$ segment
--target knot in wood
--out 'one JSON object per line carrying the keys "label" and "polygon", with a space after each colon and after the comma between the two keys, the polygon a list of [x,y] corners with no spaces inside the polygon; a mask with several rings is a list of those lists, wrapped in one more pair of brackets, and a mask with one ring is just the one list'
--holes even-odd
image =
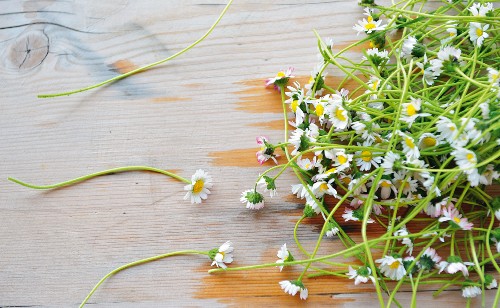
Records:
{"label": "knot in wood", "polygon": [[6,59],[8,63],[8,67],[12,69],[23,70],[30,70],[40,65],[46,58],[49,52],[49,37],[41,30],[30,31],[21,33],[13,42],[11,46]]}

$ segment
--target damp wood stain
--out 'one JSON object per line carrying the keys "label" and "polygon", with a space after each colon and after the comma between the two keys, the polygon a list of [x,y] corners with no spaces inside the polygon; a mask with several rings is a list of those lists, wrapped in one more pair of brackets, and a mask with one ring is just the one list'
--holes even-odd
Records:
{"label": "damp wood stain", "polygon": [[[352,283],[345,283],[345,278],[335,277],[326,277],[308,278],[303,281],[309,291],[307,302],[300,299],[298,295],[292,296],[284,293],[279,286],[279,281],[292,280],[300,275],[302,267],[298,266],[284,268],[281,273],[277,267],[266,268],[248,271],[223,272],[206,275],[207,266],[201,266],[195,270],[203,274],[201,281],[202,285],[197,290],[194,297],[200,299],[216,299],[220,302],[231,306],[268,305],[275,307],[286,307],[300,305],[337,305],[355,301],[355,293],[371,292],[373,288],[369,285],[356,286]],[[276,253],[275,249],[268,249],[263,251],[260,260],[256,263],[274,263]],[[353,294],[352,298],[347,297],[339,299],[333,297],[339,294]],[[234,267],[246,265],[234,261],[229,267]]]}
{"label": "damp wood stain", "polygon": [[[234,167],[260,167],[265,166],[270,167],[276,164],[271,160],[269,160],[262,165],[259,164],[256,158],[256,152],[260,149],[256,146],[255,148],[239,149],[235,149],[224,151],[211,152],[208,156],[212,158],[211,164],[215,166]],[[280,155],[277,159],[279,164],[286,163],[286,158],[280,149],[276,149],[276,154]]]}
{"label": "damp wood stain", "polygon": [[[248,124],[248,126],[254,127],[258,127],[263,129],[278,130],[283,130],[284,128],[284,123],[282,119],[280,120],[274,120],[262,122],[260,122]],[[288,127],[289,131],[293,131],[294,127],[289,124],[288,123]]]}
{"label": "damp wood stain", "polygon": [[121,59],[123,60],[118,60],[114,62],[110,65],[109,66],[111,69],[112,70],[118,73],[123,74],[127,73],[138,68],[139,67],[129,60],[125,59]]}
{"label": "damp wood stain", "polygon": [[152,99],[152,101],[156,103],[161,103],[176,102],[187,101],[191,99],[184,97],[157,97]]}

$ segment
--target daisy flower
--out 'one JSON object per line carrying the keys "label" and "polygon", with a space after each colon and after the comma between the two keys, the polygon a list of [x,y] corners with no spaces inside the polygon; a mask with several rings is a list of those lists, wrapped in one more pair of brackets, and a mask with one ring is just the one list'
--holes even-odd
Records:
{"label": "daisy flower", "polygon": [[266,79],[266,86],[272,85],[273,83],[276,88],[286,85],[289,79],[294,77],[292,74],[294,70],[294,68],[293,67],[289,67],[286,71],[279,71],[276,75],[275,77]]}
{"label": "daisy flower", "polygon": [[331,122],[334,127],[339,130],[345,129],[349,124],[349,116],[347,110],[343,107],[341,102],[337,102],[339,103],[334,103],[329,106],[328,111],[328,115]]}
{"label": "daisy flower", "polygon": [[384,170],[384,174],[386,175],[394,173],[400,170],[402,165],[401,155],[391,152],[393,151],[388,151],[384,157],[383,160],[382,164],[379,166]]}
{"label": "daisy flower", "polygon": [[314,183],[312,187],[312,191],[317,198],[322,198],[325,194],[338,197],[337,192],[332,186],[331,183],[332,181],[327,182],[325,181],[319,181],[315,183]]}
{"label": "daisy flower", "polygon": [[412,97],[410,97],[410,102],[408,103],[403,103],[402,106],[402,113],[401,120],[407,123],[408,123],[408,127],[411,128],[411,126],[415,120],[419,117],[431,116],[430,115],[432,114],[426,113],[419,113],[421,106],[422,102],[420,98],[416,99]]}
{"label": "daisy flower", "polygon": [[403,172],[399,171],[401,172],[395,172],[393,175],[393,179],[392,181],[395,187],[399,190],[403,189],[403,194],[408,196],[408,195],[413,193],[417,191],[418,185],[418,184],[417,180],[413,179],[409,176]]}
{"label": "daisy flower", "polygon": [[456,256],[449,256],[447,260],[448,261],[443,261],[439,262],[438,267],[439,265],[439,272],[440,274],[443,270],[444,271],[449,274],[454,274],[460,271],[461,271],[466,278],[469,274],[467,267],[467,266],[471,266],[475,264],[471,262],[463,262],[460,257]]}
{"label": "daisy flower", "polygon": [[303,159],[299,158],[297,160],[297,165],[302,169],[306,171],[308,171],[314,168],[315,163],[313,158],[313,162],[308,158]]}
{"label": "daisy flower", "polygon": [[309,96],[313,96],[312,90],[315,88],[316,90],[314,94],[316,95],[320,95],[323,93],[323,89],[324,81],[326,77],[327,73],[323,71],[320,76],[320,74],[319,74],[322,68],[323,64],[324,63],[321,63],[316,66],[311,73],[308,83],[303,87],[307,90],[306,95]]}
{"label": "daisy flower", "polygon": [[472,14],[474,16],[486,16],[487,13],[493,10],[493,4],[491,3],[487,3],[483,4],[479,3],[475,3],[470,7],[468,9]]}
{"label": "daisy flower", "polygon": [[400,131],[399,130],[399,134],[403,139],[402,143],[403,147],[403,152],[406,156],[408,160],[418,159],[420,157],[420,153],[418,148],[414,141],[413,137],[410,136]]}
{"label": "daisy flower", "polygon": [[438,218],[440,222],[448,221],[454,226],[459,228],[463,230],[471,230],[473,225],[473,223],[468,222],[468,219],[464,217],[462,219],[462,215],[459,212],[454,206],[453,204],[449,204],[448,207],[443,209],[442,212],[442,217]]}
{"label": "daisy flower", "polygon": [[484,40],[485,39],[489,37],[488,33],[486,33],[486,29],[487,31],[489,27],[489,24],[485,24],[483,25],[479,23],[473,22],[472,21],[469,25],[469,37],[473,44],[479,47],[481,46]]}
{"label": "daisy flower", "polygon": [[392,256],[385,256],[384,258],[376,260],[375,262],[377,263],[381,263],[379,267],[382,274],[383,274],[387,277],[393,280],[401,280],[406,274],[406,270],[403,265],[403,261],[401,257],[395,258]]}
{"label": "daisy flower", "polygon": [[500,86],[500,76],[499,71],[494,69],[490,67],[487,68],[488,74],[488,78],[489,82],[493,84],[495,86]]}
{"label": "daisy flower", "polygon": [[261,147],[259,151],[256,152],[257,161],[262,165],[265,162],[270,159],[272,159],[277,165],[278,163],[275,157],[278,157],[278,155],[274,154],[274,150],[275,150],[274,146],[268,142],[268,138],[264,136],[258,136],[260,137],[256,137],[257,144]]}
{"label": "daisy flower", "polygon": [[378,67],[379,66],[385,64],[389,61],[389,57],[388,52],[387,50],[380,50],[380,52],[378,48],[371,48],[367,50],[366,49],[367,55],[367,57],[363,56],[362,60],[370,60],[374,65]]}
{"label": "daisy flower", "polygon": [[271,178],[265,175],[264,176],[260,178],[260,180],[256,183],[258,184],[260,188],[264,189],[265,192],[269,191],[270,196],[271,198],[277,195],[277,191],[274,179]]}
{"label": "daisy flower", "polygon": [[319,130],[318,126],[311,122],[308,127],[304,130],[300,128],[298,128],[293,132],[291,137],[290,137],[289,141],[295,148],[291,154],[294,155],[301,151],[308,149],[311,142],[315,142],[317,137],[319,136]]}
{"label": "daisy flower", "polygon": [[436,122],[436,126],[437,130],[440,134],[440,136],[444,141],[445,139],[448,143],[452,143],[454,139],[455,140],[458,135],[458,130],[456,124],[451,121],[450,119],[443,116],[440,116],[438,121]]}
{"label": "daisy flower", "polygon": [[419,138],[419,142],[418,144],[420,149],[425,149],[431,147],[433,147],[439,145],[439,143],[438,139],[434,134],[430,133],[423,133]]}
{"label": "daisy flower", "polygon": [[[307,195],[308,197],[309,193],[305,187],[301,184],[295,184],[293,185],[292,186],[292,193],[298,197],[296,198],[304,199]],[[312,187],[310,186],[307,187],[311,190],[312,190]]]}
{"label": "daisy flower", "polygon": [[[401,239],[400,239],[402,244],[408,247],[407,251],[409,255],[411,255],[413,250],[413,242],[411,238],[409,237],[405,237]],[[406,236],[410,234],[405,225],[398,230],[394,232],[394,236]]]}
{"label": "daisy flower", "polygon": [[233,257],[232,253],[234,249],[232,245],[231,241],[227,241],[222,245],[218,248],[213,249],[209,252],[209,256],[213,261],[211,265],[211,266],[215,265],[222,268],[227,268],[226,264],[228,264],[232,262],[233,261]]}
{"label": "daisy flower", "polygon": [[441,47],[437,55],[438,59],[444,62],[444,61],[448,61],[455,62],[459,60],[461,56],[461,50],[457,48],[450,46],[444,46],[442,47]]}
{"label": "daisy flower", "polygon": [[442,258],[438,255],[435,249],[433,248],[428,247],[421,256],[418,263],[419,268],[420,268],[425,271],[429,271],[435,268]]}
{"label": "daisy flower", "polygon": [[359,33],[364,32],[368,34],[369,34],[375,31],[379,31],[384,30],[387,25],[382,25],[382,20],[377,20],[376,22],[371,14],[371,11],[367,11],[367,7],[365,10],[367,17],[366,19],[360,20],[358,22],[353,28],[355,30]]}
{"label": "daisy flower", "polygon": [[418,43],[417,39],[413,36],[409,36],[403,41],[403,45],[400,52],[400,57],[402,58],[411,59],[412,57],[419,58],[425,55],[425,46],[422,44]]}
{"label": "daisy flower", "polygon": [[394,195],[397,196],[397,189],[389,179],[386,179],[382,178],[378,183],[378,187],[380,187],[380,197],[383,199],[389,199],[391,194],[391,191],[394,192]]}
{"label": "daisy flower", "polygon": [[258,192],[254,190],[250,189],[243,192],[242,193],[240,200],[242,203],[246,203],[246,207],[247,209],[258,210],[262,209],[264,206],[264,199],[263,195]]}
{"label": "daisy flower", "polygon": [[209,189],[213,186],[212,182],[212,178],[206,172],[199,168],[191,178],[191,184],[185,185],[184,188],[187,192],[185,196],[184,195],[184,200],[190,199],[191,203],[201,203],[202,201],[207,199],[209,193],[211,193]]}
{"label": "daisy flower", "polygon": [[353,154],[346,154],[345,149],[340,149],[335,151],[335,154],[332,162],[333,166],[335,166],[338,171],[340,171],[348,169],[353,158]]}
{"label": "daisy flower", "polygon": [[484,277],[485,279],[484,284],[487,289],[491,289],[499,287],[498,286],[497,280],[490,274],[486,274]]}
{"label": "daisy flower", "polygon": [[[356,158],[356,164],[360,167],[360,171],[368,171],[370,170],[372,166],[378,168],[380,163],[382,162],[382,157],[378,156],[375,156],[373,150],[371,149],[365,148],[364,150],[358,151],[355,153],[358,158]],[[371,147],[372,143],[373,142],[368,141],[366,141],[361,144],[358,143],[358,146],[369,147]]]}
{"label": "daisy flower", "polygon": [[[280,250],[278,250],[277,255],[277,257],[280,259],[276,261],[276,263],[281,264],[288,262],[294,261],[294,259],[292,255],[287,248],[286,243],[281,246]],[[281,266],[279,266],[280,270],[281,272],[284,266],[282,264]]]}
{"label": "daisy flower", "polygon": [[[363,209],[361,208],[355,210],[349,209],[351,208],[346,208],[343,215],[342,216],[346,222],[351,220],[354,221],[359,221],[363,220]],[[367,223],[374,223],[374,220],[370,218],[368,218]]]}
{"label": "daisy flower", "polygon": [[286,280],[284,281],[280,281],[279,283],[281,288],[284,292],[293,296],[295,296],[300,290],[300,299],[304,300],[307,299],[308,295],[308,291],[305,287],[301,281],[298,280],[294,281]]}
{"label": "daisy flower", "polygon": [[462,296],[465,298],[472,298],[477,296],[481,294],[482,292],[481,288],[477,286],[474,286],[470,285],[468,286],[464,286],[462,289]]}
{"label": "daisy flower", "polygon": [[326,236],[329,238],[331,238],[338,234],[339,230],[339,228],[334,224],[330,222],[327,223],[327,227]]}
{"label": "daisy flower", "polygon": [[448,24],[446,27],[447,36],[443,39],[441,40],[441,44],[444,45],[448,44],[450,42],[455,38],[457,37],[457,24],[447,22]]}
{"label": "daisy flower", "polygon": [[455,156],[455,161],[456,163],[464,173],[468,174],[472,173],[474,170],[478,171],[475,167],[477,163],[477,159],[476,154],[472,151],[468,150],[464,148],[458,148],[451,152],[451,155]]}
{"label": "daisy flower", "polygon": [[360,283],[364,283],[368,282],[369,278],[373,283],[375,283],[375,279],[371,274],[371,270],[369,267],[363,266],[358,268],[358,270],[354,270],[350,265],[348,268],[349,270],[347,274],[348,278],[351,279],[355,279],[354,283],[355,285],[359,285]]}
{"label": "daisy flower", "polygon": [[493,181],[498,179],[500,175],[500,173],[494,170],[494,165],[492,164],[488,164],[486,167],[486,168],[480,176],[479,182],[482,184],[487,185],[492,185]]}

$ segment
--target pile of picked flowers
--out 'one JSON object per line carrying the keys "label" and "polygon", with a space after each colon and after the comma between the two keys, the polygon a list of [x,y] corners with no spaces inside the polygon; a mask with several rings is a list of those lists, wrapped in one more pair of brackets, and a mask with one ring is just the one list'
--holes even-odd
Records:
{"label": "pile of picked flowers", "polygon": [[[296,245],[307,258],[303,260],[295,260],[285,244],[278,252],[280,266],[304,265],[302,274],[296,279],[278,283],[285,292],[305,299],[309,295],[303,279],[307,272],[310,276],[331,275],[354,279],[354,284],[373,283],[381,306],[400,305],[395,294],[406,284],[413,290],[411,305],[416,306],[416,290],[424,285],[430,285],[438,294],[444,290],[460,289],[470,305],[470,298],[483,295],[483,306],[485,289],[497,288],[500,252],[500,198],[489,194],[487,187],[499,179],[500,111],[500,55],[499,10],[494,8],[492,3],[465,1],[443,1],[439,7],[425,11],[426,1],[407,0],[392,6],[379,6],[365,0],[364,16],[353,29],[364,36],[361,40],[340,51],[317,35],[322,61],[314,70],[307,84],[292,83],[293,68],[286,69],[267,81],[267,85],[273,85],[281,94],[284,111],[284,142],[277,143],[265,137],[256,138],[261,149],[256,153],[259,164],[272,159],[277,165],[260,174],[254,188],[243,192],[241,200],[250,209],[264,209],[264,193],[269,191],[272,198],[277,190],[276,179],[288,168],[297,176],[297,184],[291,187],[291,192],[304,201],[303,215],[296,224],[319,215],[324,221],[315,249],[306,252],[295,235]],[[337,236],[346,248],[329,255],[317,255],[321,242]],[[343,74],[344,80],[337,84],[328,84],[325,71],[329,67]],[[368,45],[362,58],[349,58],[344,54],[359,44]],[[338,257],[355,257],[358,261],[340,265]],[[348,232],[343,227],[359,223],[360,233]],[[278,148],[285,154],[286,162],[279,165],[276,159]],[[228,270],[247,269],[273,265],[266,264]],[[498,306],[500,294],[497,290],[493,305]],[[376,228],[384,230],[375,235],[370,231]],[[296,128],[288,133],[287,123]],[[344,88],[349,81],[350,91]]]}

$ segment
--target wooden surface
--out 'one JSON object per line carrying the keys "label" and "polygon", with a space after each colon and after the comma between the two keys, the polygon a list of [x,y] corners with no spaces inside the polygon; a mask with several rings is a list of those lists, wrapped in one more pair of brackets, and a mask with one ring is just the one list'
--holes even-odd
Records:
{"label": "wooden surface", "polygon": [[[256,176],[266,168],[257,165],[255,137],[262,134],[276,141],[282,138],[281,109],[277,92],[263,88],[263,80],[289,65],[295,66],[297,76],[308,76],[316,62],[316,40],[311,29],[317,29],[323,37],[333,37],[338,47],[357,39],[351,25],[363,14],[356,1],[236,1],[215,31],[200,45],[172,62],[103,88],[72,96],[53,99],[37,99],[36,94],[63,91],[93,84],[134,68],[172,55],[202,35],[224,7],[225,1],[61,1],[11,1],[0,2],[0,63],[2,91],[0,105],[0,306],[76,307],[97,281],[115,267],[139,259],[171,251],[186,249],[209,250],[231,239],[235,244],[235,266],[274,262],[277,249],[285,242],[296,255],[300,256],[293,240],[293,224],[303,211],[300,203],[287,195],[294,176],[287,174],[278,182],[280,197],[269,200],[261,212],[249,212],[239,201],[240,192],[251,187]],[[90,300],[91,306],[108,307],[290,305],[372,306],[377,301],[372,286],[355,287],[349,280],[328,278],[304,280],[311,296],[306,303],[284,294],[277,281],[296,278],[301,268],[286,269],[281,273],[274,269],[209,276],[210,261],[202,255],[170,258],[127,270],[106,281]],[[202,205],[192,205],[183,200],[183,184],[154,173],[134,172],[100,177],[75,186],[49,191],[34,191],[5,181],[8,175],[44,185],[102,170],[126,165],[145,165],[174,170],[189,178],[198,167],[207,170],[214,178],[213,194]],[[431,291],[419,293],[420,305],[464,306],[460,291],[449,291],[433,300]],[[317,238],[319,225],[313,222],[300,227],[300,237],[310,249]],[[341,244],[326,240],[320,253],[336,251]],[[403,292],[397,298],[406,306],[411,293]]]}

